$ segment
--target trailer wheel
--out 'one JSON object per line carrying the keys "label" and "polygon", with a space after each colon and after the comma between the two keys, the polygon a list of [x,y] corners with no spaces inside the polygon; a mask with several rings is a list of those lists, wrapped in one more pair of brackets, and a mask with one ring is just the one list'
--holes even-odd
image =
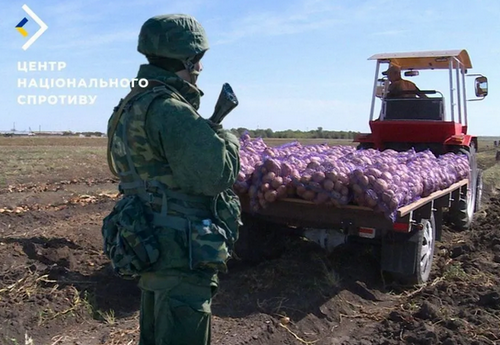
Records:
{"label": "trailer wheel", "polygon": [[393,233],[386,237],[382,244],[382,250],[381,267],[384,272],[388,272],[395,280],[404,285],[411,286],[424,283],[428,281],[431,271],[433,262],[434,250],[436,239],[436,225],[434,212],[432,212],[428,219],[420,219],[421,229],[419,230],[414,229],[410,234]]}
{"label": "trailer wheel", "polygon": [[252,264],[256,264],[265,260],[273,259],[278,257],[283,253],[284,249],[283,232],[280,225],[271,223],[259,218],[252,216],[251,214],[243,213],[242,218],[243,225],[239,228],[239,237],[235,244],[234,250],[236,258],[244,262]]}
{"label": "trailer wheel", "polygon": [[[466,196],[462,197],[452,205],[451,214],[451,221],[457,230],[468,230],[472,222],[474,213],[477,206],[477,202],[476,198],[477,194],[478,177],[478,170],[475,151],[475,147],[471,144],[470,148],[470,152],[462,148],[458,151],[465,154],[469,157],[470,171],[470,177],[468,186]],[[482,186],[481,188],[481,194],[482,192]]]}
{"label": "trailer wheel", "polygon": [[419,231],[418,235],[416,265],[414,273],[405,279],[409,283],[413,285],[427,282],[431,272],[433,261],[434,252],[436,236],[436,230],[434,214],[431,214],[430,219],[422,219],[421,222],[423,229]]}

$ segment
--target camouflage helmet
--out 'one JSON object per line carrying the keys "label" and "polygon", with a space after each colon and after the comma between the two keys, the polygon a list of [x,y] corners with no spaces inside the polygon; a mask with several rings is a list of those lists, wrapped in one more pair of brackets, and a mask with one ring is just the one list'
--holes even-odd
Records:
{"label": "camouflage helmet", "polygon": [[209,49],[208,40],[204,29],[198,21],[192,16],[181,14],[173,14],[156,16],[149,19],[143,24],[140,31],[137,50],[141,53],[147,56],[166,57],[164,58],[176,59],[185,62],[190,60],[194,57],[203,53]]}

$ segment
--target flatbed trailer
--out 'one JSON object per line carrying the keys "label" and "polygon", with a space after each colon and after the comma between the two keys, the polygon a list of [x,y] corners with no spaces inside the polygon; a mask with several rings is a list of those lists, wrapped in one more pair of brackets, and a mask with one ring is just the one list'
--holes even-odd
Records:
{"label": "flatbed trailer", "polygon": [[[329,240],[328,231],[345,234],[345,242],[356,241],[370,242],[381,246],[381,270],[395,275],[398,279],[411,284],[420,284],[428,280],[433,260],[435,241],[440,241],[444,216],[455,207],[456,202],[462,199],[467,195],[469,186],[468,178],[455,183],[447,188],[433,193],[397,210],[394,221],[383,214],[370,208],[353,205],[348,205],[339,207],[315,203],[297,198],[288,198],[269,203],[267,207],[253,210],[248,195],[240,195],[245,225],[242,231],[258,231],[257,227],[262,227],[263,222],[269,225],[266,230],[272,229],[272,225],[283,226],[293,229],[294,233],[300,230],[312,229],[323,232],[323,236],[315,236],[325,241]],[[326,247],[326,243],[319,244]]]}

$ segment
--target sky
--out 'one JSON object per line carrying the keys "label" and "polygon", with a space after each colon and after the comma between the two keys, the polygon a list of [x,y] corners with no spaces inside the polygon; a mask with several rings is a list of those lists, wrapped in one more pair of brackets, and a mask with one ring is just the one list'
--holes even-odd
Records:
{"label": "sky", "polygon": [[[3,3],[0,10],[0,76],[2,85],[0,95],[0,130],[9,130],[15,125],[16,130],[91,131],[106,132],[108,119],[119,100],[127,94],[129,87],[58,88],[22,87],[18,80],[63,79],[84,80],[88,86],[91,79],[134,79],[140,65],[146,63],[144,56],[137,52],[138,34],[143,23],[152,16],[171,13],[185,13],[194,16],[206,30],[211,47],[202,60],[203,69],[197,84],[204,93],[199,111],[207,119],[212,113],[223,83],[229,82],[238,97],[239,105],[223,120],[224,128],[238,128],[284,130],[310,130],[317,129],[367,132],[376,63],[367,58],[378,53],[466,49],[470,55],[473,67],[468,73],[480,73],[488,77],[489,95],[482,101],[468,103],[468,117],[469,133],[481,136],[500,136],[500,99],[498,95],[500,76],[500,0],[424,0],[418,1],[366,0],[252,0],[175,0],[164,2],[148,0],[80,0],[26,0]],[[94,104],[24,104],[27,96],[76,95]],[[22,8],[25,3],[49,28],[25,51],[21,47],[40,27]],[[62,62],[67,66],[61,70],[22,71],[25,62]],[[412,79],[417,85],[433,88],[447,78],[432,75],[428,81]],[[29,34],[25,38],[14,27],[25,17],[29,20],[23,27]]]}

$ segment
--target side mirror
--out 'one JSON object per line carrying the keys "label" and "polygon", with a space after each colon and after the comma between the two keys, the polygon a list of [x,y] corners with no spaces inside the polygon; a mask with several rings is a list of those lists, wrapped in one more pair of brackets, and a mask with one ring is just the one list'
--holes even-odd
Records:
{"label": "side mirror", "polygon": [[389,82],[386,78],[382,78],[377,80],[376,95],[376,97],[380,98],[384,98],[387,92],[389,84]]}
{"label": "side mirror", "polygon": [[475,93],[477,97],[479,97],[483,98],[487,96],[488,92],[488,85],[487,78],[483,76],[479,77],[478,76],[475,80]]}
{"label": "side mirror", "polygon": [[409,70],[410,71],[405,71],[404,75],[408,77],[418,76],[419,75],[419,71]]}

